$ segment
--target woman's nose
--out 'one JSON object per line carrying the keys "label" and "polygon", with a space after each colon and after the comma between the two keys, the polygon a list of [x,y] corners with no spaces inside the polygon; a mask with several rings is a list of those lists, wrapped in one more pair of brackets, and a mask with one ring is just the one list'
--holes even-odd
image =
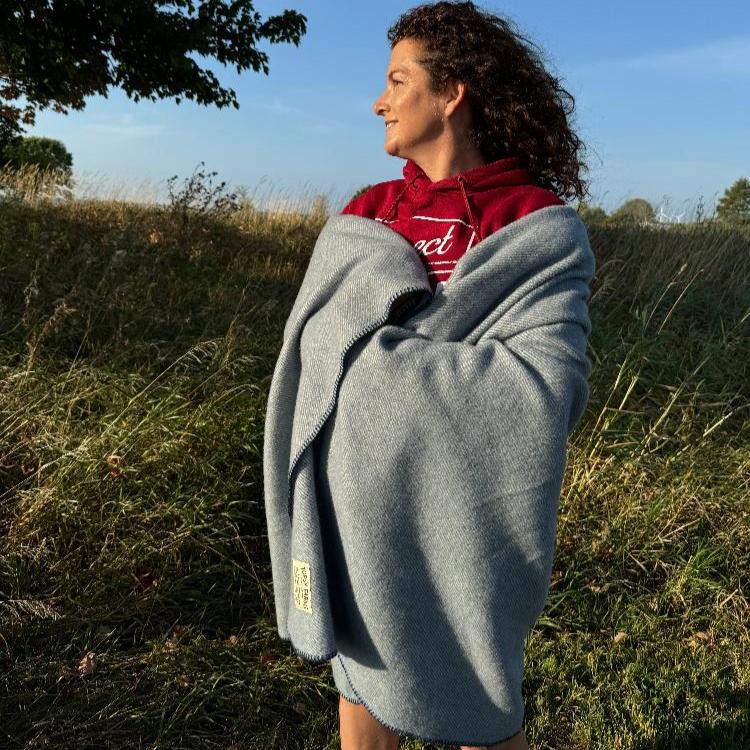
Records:
{"label": "woman's nose", "polygon": [[379,116],[384,110],[383,97],[382,93],[376,100],[373,105],[373,110],[375,114]]}

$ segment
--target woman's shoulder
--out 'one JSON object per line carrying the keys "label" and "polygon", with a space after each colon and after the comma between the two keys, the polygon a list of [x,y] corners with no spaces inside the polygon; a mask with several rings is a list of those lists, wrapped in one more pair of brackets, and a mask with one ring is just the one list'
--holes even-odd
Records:
{"label": "woman's shoulder", "polygon": [[515,193],[517,217],[515,218],[520,218],[525,215],[539,209],[551,206],[560,205],[565,205],[565,202],[553,191],[538,185],[528,185]]}
{"label": "woman's shoulder", "polygon": [[405,179],[396,179],[382,182],[372,185],[347,203],[341,211],[340,214],[353,214],[374,219],[383,213],[383,207],[395,198],[398,193],[402,190],[405,183]]}
{"label": "woman's shoulder", "polygon": [[480,209],[479,213],[483,236],[486,236],[519,219],[533,212],[550,206],[565,205],[563,201],[552,191],[535,184],[523,184],[504,189],[500,195],[486,196],[482,205],[480,202]]}

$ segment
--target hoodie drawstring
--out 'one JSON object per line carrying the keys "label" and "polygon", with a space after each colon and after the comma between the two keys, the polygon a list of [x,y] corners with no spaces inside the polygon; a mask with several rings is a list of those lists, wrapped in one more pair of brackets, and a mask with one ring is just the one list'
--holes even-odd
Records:
{"label": "hoodie drawstring", "polygon": [[474,230],[475,234],[478,238],[478,241],[481,241],[481,237],[468,201],[468,198],[464,186],[465,180],[461,175],[457,176],[457,180],[463,196],[472,229]]}
{"label": "hoodie drawstring", "polygon": [[385,216],[383,217],[382,221],[387,221],[391,213],[395,208],[398,202],[409,187],[414,183],[418,176],[414,176],[409,182],[407,182],[391,204],[386,212]]}
{"label": "hoodie drawstring", "polygon": [[[472,211],[470,207],[465,189],[465,180],[463,176],[459,175],[457,179],[464,201],[472,228],[479,241],[482,239]],[[415,182],[419,175],[415,175],[412,179],[405,183],[404,187],[398,194],[391,204],[383,217],[382,221],[387,221],[403,195],[411,185]]]}

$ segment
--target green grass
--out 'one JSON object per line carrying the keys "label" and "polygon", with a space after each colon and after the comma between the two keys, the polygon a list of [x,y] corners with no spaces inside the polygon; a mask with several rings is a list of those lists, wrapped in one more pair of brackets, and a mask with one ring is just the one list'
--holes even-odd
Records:
{"label": "green grass", "polygon": [[[0,203],[0,748],[337,748],[338,698],[328,665],[303,662],[276,634],[263,502],[262,449],[266,397],[285,322],[325,215],[262,213],[248,204],[232,216],[194,215],[185,223],[163,206],[114,201],[70,200],[59,203],[23,200]],[[586,414],[571,438],[559,519],[555,568],[547,607],[526,643],[526,734],[533,749],[750,748],[750,421],[750,233],[703,224],[658,230],[621,227],[590,227],[598,271],[592,284],[591,397]],[[425,742],[401,740],[403,749],[428,748]]]}

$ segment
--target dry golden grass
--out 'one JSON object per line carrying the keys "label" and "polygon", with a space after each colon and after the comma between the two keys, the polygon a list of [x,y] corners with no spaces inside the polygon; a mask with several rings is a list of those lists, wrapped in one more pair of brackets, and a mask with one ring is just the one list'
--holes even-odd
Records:
{"label": "dry golden grass", "polygon": [[[176,211],[155,202],[54,197],[48,176],[19,175],[15,200],[0,201],[0,534],[0,748],[72,747],[337,748],[337,697],[328,666],[301,662],[276,633],[262,491],[262,445],[266,395],[283,327],[326,213],[320,200],[316,210],[259,210],[246,195],[235,212]],[[548,605],[528,641],[526,656],[526,733],[533,748],[750,748],[750,591],[750,427],[750,243],[747,231],[706,225],[654,230],[631,227],[589,227],[598,267],[592,287],[591,400],[571,440],[558,527],[558,549]],[[405,737],[401,746],[414,750],[431,746]]]}

